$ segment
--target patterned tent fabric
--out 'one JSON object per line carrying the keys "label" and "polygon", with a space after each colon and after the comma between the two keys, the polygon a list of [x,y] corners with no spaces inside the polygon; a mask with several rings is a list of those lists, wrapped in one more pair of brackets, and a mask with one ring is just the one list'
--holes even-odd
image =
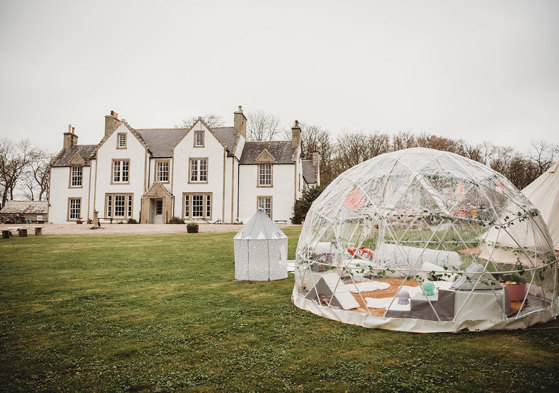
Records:
{"label": "patterned tent fabric", "polygon": [[263,210],[259,209],[256,213],[242,229],[237,234],[234,238],[235,258],[235,280],[265,281],[283,279],[287,277],[287,254],[288,238],[274,223]]}
{"label": "patterned tent fabric", "polygon": [[[351,168],[332,182],[312,205],[307,215],[298,244],[295,268],[295,282],[292,300],[296,306],[328,318],[362,326],[421,332],[455,332],[463,329],[476,330],[521,328],[554,318],[559,312],[557,297],[557,261],[548,229],[540,213],[521,192],[503,176],[484,165],[452,153],[422,148],[414,148],[381,155]],[[351,293],[357,303],[340,303],[338,293]]]}

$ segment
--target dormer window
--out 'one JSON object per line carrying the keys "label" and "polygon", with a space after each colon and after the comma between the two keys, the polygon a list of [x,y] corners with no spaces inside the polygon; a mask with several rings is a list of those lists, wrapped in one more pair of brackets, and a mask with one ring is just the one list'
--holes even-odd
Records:
{"label": "dormer window", "polygon": [[117,149],[126,149],[127,147],[127,137],[126,133],[118,133],[117,136]]}
{"label": "dormer window", "polygon": [[72,166],[70,169],[70,187],[75,188],[83,187],[82,186],[83,170],[83,166]]}
{"label": "dormer window", "polygon": [[194,147],[199,147],[197,148],[204,147],[205,141],[205,135],[204,131],[196,131],[194,135]]}
{"label": "dormer window", "polygon": [[272,179],[272,164],[259,164],[258,167],[258,187],[272,187],[273,184]]}

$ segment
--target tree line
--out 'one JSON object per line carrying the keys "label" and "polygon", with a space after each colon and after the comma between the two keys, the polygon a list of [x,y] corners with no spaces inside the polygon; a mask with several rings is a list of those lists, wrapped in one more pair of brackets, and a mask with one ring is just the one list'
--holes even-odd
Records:
{"label": "tree line", "polygon": [[[415,147],[422,147],[452,152],[487,165],[509,179],[517,188],[522,189],[546,171],[555,162],[559,159],[559,144],[542,141],[533,141],[526,152],[520,152],[510,147],[499,146],[489,142],[475,143],[461,139],[448,138],[428,133],[415,134],[408,132],[401,132],[394,134],[379,132],[351,131],[336,135],[323,127],[300,122],[302,138],[302,148],[306,159],[312,159],[312,151],[317,151],[321,159],[320,164],[321,183],[324,187],[346,170],[362,162],[384,153]],[[279,117],[269,113],[260,111],[247,113],[247,140],[258,140],[291,139],[291,130],[280,126]]]}
{"label": "tree line", "polygon": [[[302,149],[306,159],[311,159],[313,151],[318,151],[320,158],[321,183],[323,188],[344,171],[362,162],[381,154],[411,147],[423,147],[452,152],[485,164],[508,178],[517,188],[522,189],[546,171],[555,162],[559,159],[559,144],[542,141],[533,141],[526,152],[519,152],[510,147],[499,146],[488,142],[475,143],[461,139],[449,138],[427,133],[415,134],[408,132],[400,132],[393,135],[381,132],[351,131],[336,135],[323,127],[300,122],[302,138]],[[27,138],[16,142],[3,137],[0,141],[0,192],[2,205],[20,195],[30,201],[42,201],[48,198],[50,178],[50,164],[53,154],[33,145]],[[247,120],[247,140],[256,141],[291,139],[291,129],[282,126],[279,118],[273,114],[262,111],[246,112]],[[202,117],[209,126],[221,126],[225,123],[219,115],[209,114]],[[193,124],[199,117],[182,120],[181,126],[187,127]]]}

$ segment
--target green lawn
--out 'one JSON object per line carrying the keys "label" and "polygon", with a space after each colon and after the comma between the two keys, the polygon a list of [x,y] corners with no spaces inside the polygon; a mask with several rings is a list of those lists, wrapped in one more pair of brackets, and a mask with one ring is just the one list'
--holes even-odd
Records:
{"label": "green lawn", "polygon": [[[411,334],[354,327],[321,318],[295,308],[290,301],[293,278],[277,282],[254,283],[234,281],[233,234],[47,236],[0,240],[0,389],[7,392],[22,391],[260,391],[441,391],[559,391],[559,330],[557,321],[544,325],[545,329],[505,332],[445,334]],[[290,239],[290,257],[293,258],[300,227],[292,227],[285,230]]]}

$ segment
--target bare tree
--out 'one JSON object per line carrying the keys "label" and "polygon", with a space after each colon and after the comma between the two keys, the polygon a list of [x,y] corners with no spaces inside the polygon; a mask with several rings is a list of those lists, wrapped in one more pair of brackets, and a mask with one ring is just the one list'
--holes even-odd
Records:
{"label": "bare tree", "polygon": [[279,118],[273,114],[262,111],[257,111],[253,112],[247,112],[247,140],[252,141],[269,141],[277,138],[281,132],[280,124],[281,122]]}
{"label": "bare tree", "polygon": [[53,155],[39,149],[34,149],[29,153],[30,157],[29,163],[22,180],[24,193],[29,200],[36,200],[41,201],[47,198],[49,189],[50,175],[50,161]]}
{"label": "bare tree", "polygon": [[335,146],[328,131],[316,125],[308,125],[303,123],[299,123],[301,128],[302,151],[305,155],[305,159],[310,160],[314,152],[319,153],[320,162],[319,166],[320,170],[321,183],[327,184],[337,176],[331,163],[335,156]]}
{"label": "bare tree", "polygon": [[513,159],[514,155],[514,150],[509,147],[505,147],[498,146],[494,147],[492,156],[489,165],[492,169],[502,174],[506,173],[509,162]]}
{"label": "bare tree", "polygon": [[3,207],[8,199],[13,200],[15,190],[32,157],[32,148],[29,140],[22,140],[16,143],[14,143],[6,138],[0,139],[0,188],[2,191],[2,205]]}
{"label": "bare tree", "polygon": [[[210,128],[215,127],[224,126],[224,121],[222,117],[214,114],[205,114],[207,115],[200,116],[202,119]],[[181,122],[181,124],[177,127],[182,128],[188,128],[195,124],[195,122],[199,119],[199,116],[193,116],[186,119]]]}
{"label": "bare tree", "polygon": [[559,154],[559,145],[555,144],[550,144],[542,140],[538,141],[534,141],[531,143],[529,157],[536,165],[538,169],[538,176],[542,174],[548,170],[552,164],[556,161]]}
{"label": "bare tree", "polygon": [[390,137],[386,134],[380,133],[369,134],[362,132],[348,133],[337,138],[336,158],[334,164],[335,170],[340,173],[364,161],[384,153],[391,151]]}
{"label": "bare tree", "polygon": [[417,145],[416,139],[414,135],[408,132],[400,132],[392,137],[392,150],[395,151],[410,148],[418,146]]}

